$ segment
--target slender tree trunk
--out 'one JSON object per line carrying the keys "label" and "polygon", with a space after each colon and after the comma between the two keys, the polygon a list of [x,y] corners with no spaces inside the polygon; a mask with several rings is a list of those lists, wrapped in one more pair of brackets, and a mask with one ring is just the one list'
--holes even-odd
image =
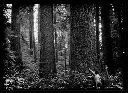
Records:
{"label": "slender tree trunk", "polygon": [[96,47],[97,51],[97,63],[95,64],[99,65],[100,52],[99,45],[99,4],[97,2],[96,7],[96,45],[97,49]]}

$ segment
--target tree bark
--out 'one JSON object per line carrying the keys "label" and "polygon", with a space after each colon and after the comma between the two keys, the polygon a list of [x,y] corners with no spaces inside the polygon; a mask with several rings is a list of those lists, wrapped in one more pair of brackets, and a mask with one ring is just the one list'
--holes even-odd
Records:
{"label": "tree bark", "polygon": [[42,76],[44,73],[47,74],[51,72],[55,72],[55,54],[54,41],[54,37],[53,22],[53,17],[52,12],[53,14],[52,10],[53,12],[52,7],[53,9],[52,5],[41,5],[40,8],[40,25],[41,41],[41,49],[40,53],[41,55],[40,59],[41,57],[40,62],[40,76],[42,72]]}
{"label": "tree bark", "polygon": [[108,3],[106,3],[106,5],[105,3],[103,7],[102,5],[102,13],[101,11],[103,22],[103,48],[104,56],[103,57],[105,62],[108,66],[108,68],[109,66],[111,70],[112,70],[114,63],[113,65],[112,58],[112,47],[111,43],[112,45],[111,33],[110,28],[110,24],[109,13],[110,7]]}

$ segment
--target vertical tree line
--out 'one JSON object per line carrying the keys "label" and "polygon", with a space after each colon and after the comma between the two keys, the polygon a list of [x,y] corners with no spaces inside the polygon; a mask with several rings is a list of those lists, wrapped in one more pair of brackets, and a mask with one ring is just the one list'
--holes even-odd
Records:
{"label": "vertical tree line", "polygon": [[[67,19],[65,20],[61,20],[61,24],[54,23],[54,12],[53,5],[45,5],[41,4],[41,6],[39,10],[40,12],[40,16],[39,14],[40,20],[39,24],[40,29],[39,34],[39,42],[41,46],[40,53],[40,65],[39,70],[40,68],[40,74],[46,72],[47,74],[52,72],[56,72],[56,64],[54,63],[58,62],[58,55],[65,54],[65,64],[67,59],[66,55],[68,51],[67,51],[65,47],[65,50],[67,52],[59,51],[55,48],[59,45],[57,37],[54,43],[55,35],[56,32],[56,36],[60,34],[57,34],[58,29],[64,30],[63,31],[63,37],[60,38],[64,38],[66,39],[61,39],[62,41],[60,45],[61,46],[64,45],[63,40],[68,41],[65,37],[66,37],[66,33],[71,29],[70,36],[70,58],[69,58],[71,69],[77,70],[81,71],[81,68],[85,69],[86,68],[86,64],[88,64],[88,67],[93,67],[93,64],[101,64],[99,60],[100,59],[100,55],[99,30],[99,8],[100,4],[96,3],[97,4],[88,4],[90,5],[85,4],[79,5],[71,5],[70,9],[69,9],[71,13],[71,20],[67,12]],[[114,73],[116,61],[114,64],[113,59],[113,53],[117,53],[117,51],[114,51],[114,47],[118,47],[120,51],[119,50],[119,55],[123,55],[121,49],[123,49],[125,54],[126,50],[127,52],[127,48],[126,41],[127,43],[126,37],[127,31],[126,33],[127,27],[123,24],[127,24],[127,21],[124,19],[128,19],[127,18],[125,13],[128,11],[122,9],[125,9],[126,9],[126,5],[118,5],[123,8],[118,8],[116,4],[115,3],[115,8],[117,16],[119,23],[118,23],[114,25],[113,30],[111,27],[111,23],[113,19],[110,18],[112,17],[110,13],[112,9],[109,3],[103,4],[101,2],[101,15],[103,23],[102,34],[103,32],[103,58],[105,62],[110,68],[113,74]],[[12,10],[12,24],[11,28],[12,30],[10,33],[13,34],[9,36],[11,41],[12,46],[11,48],[16,51],[15,55],[20,58],[16,60],[23,60],[23,56],[25,56],[25,54],[21,51],[24,45],[28,43],[28,45],[26,51],[30,52],[31,57],[34,55],[34,59],[38,58],[37,57],[36,52],[36,48],[33,29],[33,11],[32,9],[33,5],[28,7],[30,8],[27,10],[26,6],[22,7],[21,11],[20,8],[15,5],[13,5]],[[119,38],[115,38],[111,37],[118,34],[112,33],[112,31],[118,30],[117,32],[120,37],[118,41],[117,39]],[[96,29],[94,26],[92,20],[94,19],[93,17],[97,18],[96,19]],[[121,64],[121,59],[122,61],[124,56],[121,56],[120,59],[118,66]],[[66,27],[68,23],[69,21],[71,22],[71,26],[67,27]],[[18,17],[19,17],[22,16],[21,19],[22,20],[18,21]],[[116,29],[116,25],[117,25],[119,24],[118,29]],[[36,64],[30,62],[32,66]],[[21,35],[21,32],[25,33],[24,35]],[[27,37],[29,40],[23,40]],[[121,18],[123,18],[123,22],[121,22]],[[57,28],[54,27],[53,24],[56,25]],[[91,9],[95,7],[96,9],[94,10]],[[60,52],[58,54],[54,51]],[[28,37],[26,33],[28,33]],[[22,14],[19,16],[17,15]],[[29,49],[30,47],[30,51],[28,49]],[[27,42],[25,43],[22,42]]]}
{"label": "vertical tree line", "polygon": [[53,72],[55,72],[55,55],[54,40],[54,35],[53,24],[52,20],[53,22],[53,14],[52,14],[53,12],[52,5],[41,5],[40,10],[40,25],[41,41],[41,49],[40,53],[41,55],[40,59],[41,57],[40,62],[40,68],[41,70],[40,71],[44,73],[42,73],[43,75],[46,71],[47,74]]}

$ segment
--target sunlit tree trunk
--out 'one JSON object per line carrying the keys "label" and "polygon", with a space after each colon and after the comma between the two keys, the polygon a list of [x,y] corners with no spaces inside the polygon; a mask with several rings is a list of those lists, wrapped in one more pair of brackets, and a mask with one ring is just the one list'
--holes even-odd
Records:
{"label": "sunlit tree trunk", "polygon": [[38,62],[35,61],[35,55],[36,57],[35,53],[37,51],[33,49],[35,49],[35,47],[34,37],[33,32],[34,34],[33,30],[34,32],[33,27],[33,20],[32,22],[33,18],[33,11],[32,7],[34,6],[26,6],[24,7],[20,6],[23,7],[18,10],[19,12],[19,14],[17,16],[17,20],[16,20],[19,26],[20,33],[19,38],[20,36],[20,43],[21,51],[20,49],[22,56],[23,66],[28,67],[30,69],[32,70],[30,71],[38,72]]}

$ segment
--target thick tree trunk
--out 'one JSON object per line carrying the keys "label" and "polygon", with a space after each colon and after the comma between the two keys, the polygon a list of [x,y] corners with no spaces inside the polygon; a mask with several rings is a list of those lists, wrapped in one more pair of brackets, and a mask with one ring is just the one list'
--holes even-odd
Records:
{"label": "thick tree trunk", "polygon": [[33,42],[29,42],[31,41],[29,40],[33,38],[30,38],[32,34],[29,32],[33,32],[33,28],[32,21],[33,20],[32,17],[33,13],[32,12],[32,7],[28,6],[25,7],[24,6],[21,10],[17,10],[19,11],[19,13],[17,17],[17,22],[19,25],[20,33],[19,38],[20,36],[20,43],[22,55],[23,66],[28,67],[26,68],[32,69],[30,70],[37,73],[38,71],[38,64],[40,63],[36,62],[35,63],[35,59],[33,51],[31,50],[32,46],[29,44]]}
{"label": "thick tree trunk", "polygon": [[52,5],[41,5],[40,8],[40,25],[41,41],[41,48],[40,55],[41,53],[40,57],[41,55],[40,59],[41,57],[40,62],[40,76],[41,74],[43,75],[47,73],[47,74],[51,72],[55,72],[55,55],[54,40],[54,36],[53,23],[52,25],[53,18],[52,14],[53,12],[52,7],[53,9]]}
{"label": "thick tree trunk", "polygon": [[57,71],[60,72],[59,68],[61,67],[66,70],[68,67],[69,69],[69,58],[70,46],[69,42],[70,34],[70,5],[68,4],[56,4],[58,5],[54,5],[53,10],[54,8],[53,12],[53,16],[54,20],[53,24],[55,33],[56,33],[55,41],[56,57],[57,58],[56,63]]}
{"label": "thick tree trunk", "polygon": [[102,6],[102,13],[101,11],[103,22],[103,48],[104,56],[103,57],[106,64],[112,69],[114,64],[113,65],[112,58],[112,44],[111,46],[112,42],[111,35],[110,31],[111,33],[110,29],[110,25],[109,12],[110,8],[109,4],[104,4],[106,5]]}
{"label": "thick tree trunk", "polygon": [[89,67],[95,69],[96,67],[97,52],[96,51],[96,29],[94,25],[95,10],[93,5],[79,5],[73,6],[75,5],[71,6],[71,18],[72,16],[71,25],[71,68],[75,70],[77,70],[81,72],[86,72],[87,68]]}
{"label": "thick tree trunk", "polygon": [[16,7],[18,6],[14,4],[12,7],[12,31],[11,29],[12,33],[10,35],[12,42],[11,40],[12,44],[11,46],[14,48],[11,50],[15,51],[16,58],[17,56],[16,62],[18,65],[23,66],[22,60],[21,56],[22,58],[21,54],[21,50],[20,41],[20,30],[19,23],[17,23],[17,16],[19,12],[19,7]]}

